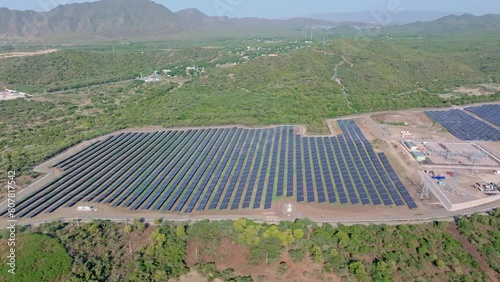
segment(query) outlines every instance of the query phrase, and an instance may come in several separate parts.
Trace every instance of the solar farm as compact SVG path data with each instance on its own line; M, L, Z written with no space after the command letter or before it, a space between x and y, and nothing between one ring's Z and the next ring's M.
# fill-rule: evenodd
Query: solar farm
M426 111L425 113L431 118L443 126L453 135L463 141L474 141L478 140L489 141L500 141L500 130L493 126L495 125L498 127L500 123L500 105L485 105L478 107L472 107L466 108L466 111L458 109L454 109L446 111ZM494 125L491 125L473 116L469 112L474 114Z
M498 126L500 126L500 105L498 104L488 104L490 105L485 105L474 107L470 107L466 108L466 110Z
M146 133L134 132L112 135L57 163L54 167L62 170L63 174L20 201L17 207L19 217L34 217L43 213L52 213L61 208L71 207L84 202L102 203L114 207L142 210L170 212L187 214L195 211L255 209L268 210L276 199L293 198L296 202L367 206L397 206L416 210L417 206L391 166L385 154L375 152L353 120L338 121L343 135L319 137L305 137L294 134L294 126L283 126L271 128L255 129L232 127L161 131Z

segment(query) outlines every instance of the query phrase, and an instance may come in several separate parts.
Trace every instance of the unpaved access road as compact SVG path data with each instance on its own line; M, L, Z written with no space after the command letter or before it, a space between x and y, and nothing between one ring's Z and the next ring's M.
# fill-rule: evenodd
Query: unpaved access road
M0 59L6 58L19 57L33 56L38 55L47 54L59 51L58 49L49 49L45 50L41 50L32 52L16 52L4 53L0 53Z

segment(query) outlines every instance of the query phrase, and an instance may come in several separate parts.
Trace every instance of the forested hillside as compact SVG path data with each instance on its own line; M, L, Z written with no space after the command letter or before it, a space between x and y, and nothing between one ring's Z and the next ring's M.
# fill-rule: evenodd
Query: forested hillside
M479 70L451 59L446 56L440 56L421 51L417 51L385 41L373 40L369 41L353 40L335 40L326 45L289 53L278 57L266 57L209 76L201 82L204 86L211 86L215 85L219 88L229 88L238 89L242 87L251 91L270 93L289 93L297 91L306 94L310 92L326 92L341 93L339 85L334 79L338 78L345 86L348 93L356 95L396 94L420 89L420 92L439 93L445 89L468 84L481 83L487 80L485 74Z
M195 269L210 279L219 278L225 281L321 281L336 279L357 281L489 281L487 277L475 259L467 252L462 244L448 229L455 223L439 222L416 225L401 225L397 226L377 225L365 226L359 225L334 227L328 224L319 225L304 219L276 224L260 224L244 218L233 221L203 221L189 224L157 221L151 226L138 220L128 224L99 221L83 224L54 222L30 228L19 235L20 247L18 251L27 252L20 259L20 268L30 267L34 261L38 261L38 271L21 274L11 281L61 281L63 276L65 281L165 281L179 277ZM500 223L500 214L497 209L491 216L481 215L460 219L459 224L463 236L470 239L488 259L498 275L498 264L494 264L499 254L498 236L493 231ZM475 233L480 233L480 243L471 234L471 230L478 227L479 221L482 227ZM0 281L7 281L6 271L1 271ZM69 273L68 252L71 256L73 267ZM5 246L6 235L2 234L1 245ZM22 247L26 244L34 245L29 249ZM4 264L6 257L1 257L0 261ZM60 250L63 245L67 252ZM487 233L480 230L492 230Z
M90 85L133 79L140 77L141 73L145 76L151 75L154 71L183 66L190 66L194 64L203 65L209 65L209 61L213 60L213 64L217 63L219 50L213 49L192 48L183 50L171 50L143 51L131 50L123 51L117 47L118 52L94 52L82 50L64 50L45 55L5 59L0 60L0 81L4 83L9 87L30 93L41 93L67 89L81 88Z

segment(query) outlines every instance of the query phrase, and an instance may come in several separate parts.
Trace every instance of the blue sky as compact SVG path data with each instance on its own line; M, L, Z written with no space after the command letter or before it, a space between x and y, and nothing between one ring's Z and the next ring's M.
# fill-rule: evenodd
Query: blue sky
M500 1L496 0L387 0L351 0L347 1L333 0L224 0L155 0L155 2L160 3L174 11L186 8L190 8L194 7L209 15L223 15L231 17L246 17L250 16L270 18L282 18L320 13L351 12L373 10L388 10L392 7L400 7L401 10L466 12L478 15L489 13L500 13ZM0 0L0 7L4 7L21 10L30 9L40 11L49 10L58 4L65 4L79 2L88 2L83 0Z

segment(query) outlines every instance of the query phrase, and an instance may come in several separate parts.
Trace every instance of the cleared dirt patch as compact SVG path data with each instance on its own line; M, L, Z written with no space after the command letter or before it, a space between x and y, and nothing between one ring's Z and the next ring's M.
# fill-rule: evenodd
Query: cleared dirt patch
M236 275L245 276L252 276L254 281L258 281L259 277L265 277L263 281L341 281L337 277L332 274L324 273L320 264L315 264L307 257L301 262L294 262L289 256L287 250L284 251L280 259L275 262L269 263L263 261L256 265L249 264L248 259L250 255L250 249L225 239L223 239L220 245L214 252L209 254L197 255L199 246L196 242L188 241L186 261L188 267L192 267L197 263L214 263L219 271L225 270L230 268L234 270ZM278 272L279 266L281 261L286 262L288 269L283 275Z
M0 54L0 59L6 58L19 57L32 56L46 54L55 52L60 51L57 49L50 49L46 50L42 50L33 52L18 52L4 53Z
M23 93L16 92L4 91L0 91L0 100L11 100L20 98L24 98L27 96Z

